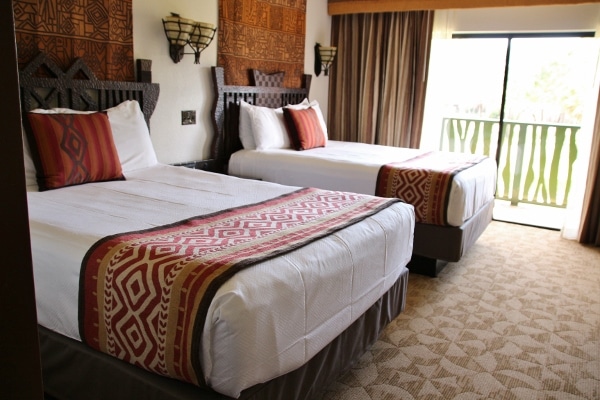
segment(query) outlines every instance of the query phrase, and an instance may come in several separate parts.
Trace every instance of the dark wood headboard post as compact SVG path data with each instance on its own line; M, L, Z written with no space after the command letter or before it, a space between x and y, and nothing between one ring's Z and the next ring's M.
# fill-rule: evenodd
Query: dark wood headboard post
M224 153L224 136L222 133L224 130L225 112L224 89L225 85L224 80L224 68L213 67L211 68L214 93L213 107L212 105L213 138L211 150L211 158L216 162L216 170L223 173L225 170L225 161L223 157Z
M51 58L46 53L39 53L20 73L21 98L23 114L35 108L44 108L61 107L89 111L101 111L117 105L126 100L137 100L139 103L148 125L152 114L156 106L160 90L159 85L155 83L129 82L123 81L103 81L98 79L82 59L77 59L67 71L63 72Z
M211 67L214 95L214 101L212 109L212 118L214 133L211 151L211 158L215 161L218 172L226 172L229 159L234 152L241 149L242 145L239 138L239 103L241 99L250 104L255 104L258 97L262 95L280 96L279 106L283 106L290 104L298 104L308 97L311 81L311 75L304 75L302 82L304 87L300 88L266 87L260 86L243 86L225 85L224 69L220 67Z
M301 88L305 90L307 95L307 99L310 92L312 78L312 75L308 74L304 74L302 77L302 86Z

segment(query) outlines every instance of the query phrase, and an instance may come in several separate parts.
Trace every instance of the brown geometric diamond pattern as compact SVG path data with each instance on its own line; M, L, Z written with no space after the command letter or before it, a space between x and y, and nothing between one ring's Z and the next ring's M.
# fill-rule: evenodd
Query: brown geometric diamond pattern
M132 12L132 0L13 0L19 64L21 69L41 51L46 53L65 71L77 58L84 58L87 64L99 79L134 81L133 62Z
M71 182L84 180L90 176L89 171L84 163L86 156L88 145L87 139L81 133L74 125L74 118L69 118L68 116L64 118L64 122L58 121L56 123L62 125L63 132L60 144L60 147L69 158L73 164L71 168L68 170L69 176L67 177L67 181Z
M560 232L494 221L459 263L451 263L435 278L411 274L409 279L406 310L388 326L380 339L361 359L359 363L323 392L321 399L521 399L600 399L600 248L590 248L560 237Z
M217 65L225 68L226 83L230 85L250 85L249 70L256 69L269 73L284 71L285 75L283 87L300 87L304 70L304 55L306 12L306 0L219 0L218 53Z

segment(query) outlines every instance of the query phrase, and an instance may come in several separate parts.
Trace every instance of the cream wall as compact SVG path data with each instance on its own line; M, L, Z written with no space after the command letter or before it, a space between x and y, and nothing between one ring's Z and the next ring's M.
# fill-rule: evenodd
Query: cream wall
M193 64L193 55L186 55L177 65L169 58L167 41L160 20L171 12L175 12L186 18L218 24L218 0L171 0L167 2L163 0L133 0L133 19L134 59L152 59L152 81L160 84L161 90L157 107L151 122L151 137L160 162L169 163L185 162L209 158L213 130L210 115L213 99L210 67L216 65L217 57L217 38L201 53L200 65ZM325 116L327 113L328 77L315 77L313 69L314 57L314 45L317 41L324 45L329 43L331 18L327 13L327 2L322 0L307 0L307 14L305 64L305 73L313 74L310 98L318 100ZM197 124L181 126L181 110L196 110Z
M168 54L168 47L160 19L172 12L176 12L187 18L218 24L218 0L133 0L133 18L134 58L151 59L153 80L161 85L161 92L157 108L151 122L152 140L160 162L175 163L205 159L209 157L213 131L210 113L213 99L210 67L216 65L217 55L217 39L201 54L201 65L194 65L192 55L186 55L180 63L174 64ZM575 6L563 6L473 9L438 11L435 18L435 37L446 37L454 31L463 31L558 30L587 29L600 30L600 4L585 4ZM326 117L329 79L322 74L318 77L314 76L314 45L316 41L324 45L330 44L331 17L327 13L327 2L323 0L307 0L307 16L305 58L305 73L313 74L310 98L318 100ZM198 124L181 126L181 110L196 110Z

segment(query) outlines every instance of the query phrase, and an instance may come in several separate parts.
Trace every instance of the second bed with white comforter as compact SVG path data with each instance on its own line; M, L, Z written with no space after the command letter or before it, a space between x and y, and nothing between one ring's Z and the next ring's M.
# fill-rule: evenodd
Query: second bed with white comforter
M377 177L381 166L389 163L404 161L424 153L422 150L329 140L327 146L300 151L287 148L271 148L263 150L240 150L232 154L229 162L228 173L235 176L298 186L308 186L373 195L376 190ZM453 179L447 206L448 225L460 226L471 217L483 206L494 199L496 183L496 164L493 159L489 158L456 174Z

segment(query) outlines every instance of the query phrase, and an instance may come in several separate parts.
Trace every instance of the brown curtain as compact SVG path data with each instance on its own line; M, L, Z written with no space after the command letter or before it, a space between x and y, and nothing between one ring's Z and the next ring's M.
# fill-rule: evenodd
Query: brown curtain
M360 14L333 16L332 21L332 43L338 47L338 55L331 70L329 98L329 129L331 139L414 148L419 147L423 114L433 17L433 11L416 11L414 12Z
M600 247L600 96L597 105L596 116L589 165L589 169L583 207L582 217L579 235L579 242L586 244L592 244Z

